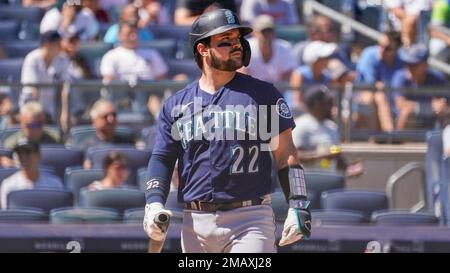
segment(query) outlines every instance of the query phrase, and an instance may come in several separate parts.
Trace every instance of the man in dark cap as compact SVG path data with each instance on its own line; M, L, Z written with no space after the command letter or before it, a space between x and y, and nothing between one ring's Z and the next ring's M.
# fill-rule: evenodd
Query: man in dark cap
M55 31L49 31L41 34L41 47L38 48L32 51L26 56L22 67L21 80L23 84L56 83L68 80L68 75L67 71L69 64L69 59L61 54L61 36ZM28 101L33 100L39 101L42 105L46 114L53 115L55 114L55 92L54 88L43 87L39 88L32 86L26 86L22 89L22 93L20 99L20 105L22 105Z
M305 167L330 171L345 171L347 176L356 176L361 174L363 170L363 164L359 161L351 165L347 164L342 155L340 149L340 137L337 124L332 119L332 112L334 97L333 93L324 85L317 85L308 89L303 96L303 100L306 107L307 112L295 120L296 126L292 133L294 144L298 151L298 158Z
M19 190L37 188L53 188L62 189L63 187L62 183L58 177L39 171L40 155L40 147L38 143L30 141L26 139L20 139L17 143L13 150L13 156L20 168L21 169L3 181L0 190L1 205L2 209L7 209L7 197L10 192Z
M444 86L448 83L442 73L429 69L427 61L429 54L429 50L423 45L419 44L415 44L409 47L404 47L399 50L399 57L405 64L405 68L395 73L392 78L392 87L397 89L406 88L419 88L429 86ZM432 125L433 120L448 107L447 98L413 98L395 91L393 98L396 107L395 112L397 115L396 125L397 129L402 130L408 127L415 127L417 120L414 115L423 122L422 126Z

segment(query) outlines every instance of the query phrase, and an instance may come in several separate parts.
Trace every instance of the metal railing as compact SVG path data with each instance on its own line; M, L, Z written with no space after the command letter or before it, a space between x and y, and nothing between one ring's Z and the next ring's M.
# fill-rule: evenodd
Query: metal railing
M131 85L127 82L115 81L105 84L98 80L90 80L88 81L83 81L47 84L23 84L15 82L0 82L0 87L5 87L13 89L14 93L13 97L19 97L20 89L25 86L33 86L39 88L46 88L53 87L55 90L55 99L54 103L55 107L54 120L63 135L68 133L70 129L70 124L69 120L61 121L62 105L67 104L67 112L70 113L71 96L62 96L62 92L71 92L70 90L86 92L98 92L101 98L106 91L110 93L131 92L137 93L144 92L165 98L186 86L189 81L172 81L168 80L160 81L144 81ZM344 86L331 85L330 88L336 91L336 99L338 111L338 116L336 121L342 134L342 139L346 142L352 141L353 128L351 118L352 114L353 94L361 90L376 91L384 91L388 96L390 92L398 91L410 96L418 96L422 98L430 98L436 96L450 98L450 86L428 87L424 87L419 89L413 88L394 89L390 88L386 88L379 90L372 85L358 85L348 84ZM290 86L288 82L280 82L274 85L282 92L289 90L296 92L302 92L308 89L311 85L307 85L303 86L299 89L295 89ZM388 139L398 137L398 132L393 132L383 136ZM381 132L369 132L369 135L376 135ZM348 123L344 126L343 119L348 120ZM121 111L120 106L117 110ZM61 128L65 128L64 132ZM141 103L147 103L142 101Z

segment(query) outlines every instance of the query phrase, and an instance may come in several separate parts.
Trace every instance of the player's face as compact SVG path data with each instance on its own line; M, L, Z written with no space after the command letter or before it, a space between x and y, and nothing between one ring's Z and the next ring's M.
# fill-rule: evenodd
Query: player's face
M242 46L240 42L240 34L239 30L235 29L221 34L216 35L212 36L209 47L210 47L211 66L216 69L220 70L229 71L234 71L242 67L242 63L243 51Z

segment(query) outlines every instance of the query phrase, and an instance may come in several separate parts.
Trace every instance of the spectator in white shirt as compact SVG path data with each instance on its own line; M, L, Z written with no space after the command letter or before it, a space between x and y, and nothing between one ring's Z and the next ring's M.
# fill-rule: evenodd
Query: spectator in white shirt
M139 49L138 29L136 25L126 21L119 24L119 38L120 46L107 52L102 59L100 67L100 71L104 81L108 82L112 80L123 80L131 82L135 82L139 80L155 80L164 79L168 70L167 66L160 54L156 50L150 49Z
M134 22L122 21L119 25L119 38L120 46L107 52L102 59L100 67L100 72L105 83L115 80L126 81L132 85L141 80L160 80L165 79L168 71L168 67L159 53L155 49L139 48L138 27ZM146 102L148 98L144 92L139 92L128 95L124 92L108 93L108 99L112 100L116 105L121 105L120 109L125 109L130 108L134 112L148 113ZM130 104L130 95L135 97Z
M241 4L240 14L242 21L248 22L252 23L259 15L266 14L271 16L276 24L285 25L289 25L298 24L299 20L295 3L291 0L246 0Z
M255 20L252 26L254 31L253 33L253 37L248 40L251 48L252 56L249 66L241 70L243 72L259 79L273 83L289 79L293 70L297 67L297 63L291 52L291 45L286 41L275 38L275 25L271 16L267 15L260 15Z
M69 59L65 56L61 54L61 45L60 47L61 37L56 31L49 31L41 35L41 47L38 48L32 51L26 56L22 67L21 78L22 84L28 84L51 83L61 82L69 79L67 71L69 64ZM54 88L40 88L29 86L27 86L22 89L22 93L20 97L20 105L22 105L28 101L33 100L37 100L42 104L47 115L55 115L55 92Z
M90 41L95 39L99 30L99 24L92 10L86 7L84 9L80 4L75 1L67 1L63 6L61 10L56 7L49 10L44 16L41 22L40 29L40 34L52 30L58 31L62 35L68 31L80 32L80 38L82 42Z
M57 177L46 173L39 170L40 157L39 144L24 139L24 140L18 142L13 151L15 157L20 165L20 170L3 181L0 191L2 209L7 209L7 197L10 192L24 189L45 188L62 189L63 187L61 180Z

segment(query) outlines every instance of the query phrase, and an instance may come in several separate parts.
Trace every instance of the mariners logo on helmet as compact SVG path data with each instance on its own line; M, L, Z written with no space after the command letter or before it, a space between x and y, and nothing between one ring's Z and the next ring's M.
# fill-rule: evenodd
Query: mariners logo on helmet
M283 98L281 98L277 100L276 106L276 110L279 115L284 118L292 118L292 115L288 106L286 102Z
M228 24L236 24L236 22L235 18L233 14L230 10L226 10L228 11L225 11L225 14Z

